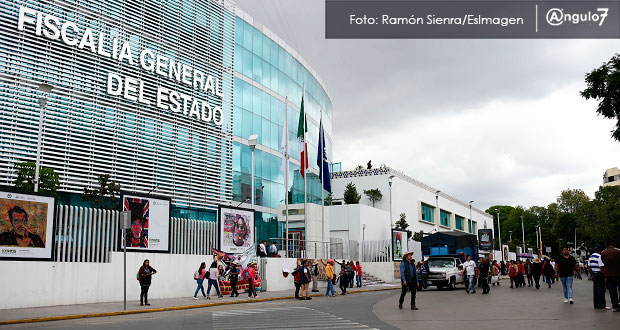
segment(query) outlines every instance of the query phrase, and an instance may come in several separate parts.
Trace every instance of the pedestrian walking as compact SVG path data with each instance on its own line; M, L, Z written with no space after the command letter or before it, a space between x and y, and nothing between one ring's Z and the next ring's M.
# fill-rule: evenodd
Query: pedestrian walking
M345 295L347 294L346 290L347 290L349 278L346 269L346 267L342 265L347 265L344 263L342 264L341 264L341 269L339 275L339 286L341 290L341 295Z
M521 260L520 259L517 263L518 269L517 278L519 288L521 286L525 286L525 266Z
M404 252L403 259L400 265L401 283L402 286L401 293L399 300L399 309L403 309L403 303L408 290L411 294L411 310L419 310L416 306L416 286L418 282L417 273L414 266L412 262L412 258L413 252Z
M500 272L500 268L497 262L497 261L494 260L492 264L492 286L496 286L494 285L497 284L499 287L500 285L499 276ZM493 278L496 278L496 283L494 281L493 283Z
M309 295L309 283L311 280L311 273L309 268L308 267L308 260L302 260L302 265L299 271L300 273L301 292L301 296L300 299L303 300L308 300L312 299Z
M218 280L219 274L218 266L216 261L213 261L210 266L208 272L209 273L207 276L208 282L207 295L207 299L210 299L210 292L212 287L215 287L215 289L217 293L218 298L222 298L223 296L220 291Z
M427 283L428 279L429 269L428 262L425 260L423 260L420 269L420 273L422 289L427 289L428 285Z
M256 270L256 266L258 265L254 262L250 262L248 265L248 271L247 269L248 279L248 292L249 298L258 298L258 296L256 292L256 287L258 276Z
M267 257L267 254L266 243L264 240L260 240L260 242L258 248L259 248L258 252L258 256L261 257Z
M563 289L564 299L564 303L574 304L572 287L573 281L573 276L576 271L578 274L578 278L581 279L581 274L580 276L576 260L570 255L567 247L562 248L562 255L558 259L556 263L555 272L555 277L561 281Z
M548 288L551 288L551 284L553 283L554 271L554 269L549 259L546 259L544 264L543 267L543 271L545 278L546 283L548 284Z
M595 309L606 309L605 290L605 275L603 271L605 264L602 262L600 253L602 252L602 248L598 245L594 247L594 251L588 260L588 268L589 276L593 282L593 303Z
M463 264L463 269L461 272L461 274L466 276L466 290L467 294L476 292L475 279L477 270L475 262L471 260L471 256L469 255L468 255L466 260Z
M535 284L533 283L532 264L530 260L531 259L527 259L526 263L525 264L525 275L526 273L528 283L528 287L530 287Z
M229 275L229 280L231 288L231 296L229 297L237 297L240 295L239 294L237 290L237 284L240 272L239 265L238 261L236 260L231 263L231 269Z
M319 271L318 266L319 262L316 260L315 259L312 263L311 275L312 281L312 292L319 292L318 287L318 279Z
M334 267L334 260L330 259L325 267L326 278L327 282L327 288L326 293L325 295L329 297L329 296L334 297L335 295L335 290L333 286L334 280L335 280Z
M206 295L203 284L206 274L206 263L202 262L199 267L198 269L194 274L194 279L195 279L197 283L197 287L194 294L193 298L197 301L197 295L201 290L203 295L203 296L206 300Z
M143 261L143 265L139 268L137 277L141 287L140 300L140 307L145 305L149 306L148 299L148 292L151 284L152 276L158 272L155 269L151 267L148 259Z
M534 258L534 262L532 265L532 269L531 273L534 280L535 285L536 289L540 289L540 279L542 272L543 267L540 261L540 259L536 258L535 260Z
M479 280L483 291L482 294L488 294L490 291L489 283L490 273L490 268L489 264L484 258L480 257L478 267L477 266Z
M350 260L346 268L349 280L349 287L353 289L355 277L355 269L356 269L355 265L352 260Z
M356 263L356 268L355 270L357 274L356 273L356 277L357 287L360 288L362 287L362 278L363 274L362 271L362 267L359 262L358 260Z
M514 262L509 264L508 265L508 277L509 275L511 285L510 288L517 287L518 287L518 282L517 277L518 271L518 267Z
M500 265L501 275L505 276L506 274L506 265L504 261L502 260L500 263Z
M551 257L550 263L553 269L555 270L556 268L556 263L554 259L552 258ZM556 277L554 276L551 277L551 282L554 283L555 283Z
M601 260L605 265L601 268L604 272L608 291L609 291L613 312L620 312L620 308L618 300L618 292L620 289L620 250L616 249L615 242L610 242L605 250L601 252Z
M295 293L295 299L300 299L299 294L301 286L300 275L300 271L301 265L297 265L297 266L292 273L293 277L294 277Z

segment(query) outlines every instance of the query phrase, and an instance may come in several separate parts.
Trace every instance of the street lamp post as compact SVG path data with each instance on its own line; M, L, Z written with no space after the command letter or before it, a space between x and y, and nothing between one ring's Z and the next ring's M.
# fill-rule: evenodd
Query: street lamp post
M497 215L498 225L498 232L499 248L501 252L502 261L504 261L504 254L502 249L501 234L501 227L499 215L499 209L496 208L494 209Z
M255 171L254 166L254 152L257 144L258 134L254 134L248 137L248 144L251 151L251 198L250 202L254 214L255 210L255 186L254 188L255 183L255 179L254 175ZM255 230L255 246L258 241L258 236L256 232L256 227Z
M442 191L438 190L437 190L435 194L436 196L436 209L439 215L439 224L441 224L441 215L439 207L438 202L439 193Z
M469 220L470 222L473 221L472 216L472 203L474 202L473 200L469 202L469 206L470 214ZM486 227L486 221L485 223L485 229Z
M523 253L526 253L525 236L524 233L524 225L523 216L521 216L522 228L522 241L523 249Z
M392 186L394 175L390 175L388 178L389 187L390 197L390 231L392 230L393 226L392 207ZM391 233L390 234L391 236Z
M512 244L512 232L514 231L510 230L509 231L509 240Z
M38 100L40 105L39 127L38 131L38 135L37 150L35 167L34 188L34 192L38 192L39 184L40 160L41 155L42 135L43 122L44 118L45 109L47 102L47 97L52 90L53 86L44 82L39 85L38 90L41 91L41 95Z

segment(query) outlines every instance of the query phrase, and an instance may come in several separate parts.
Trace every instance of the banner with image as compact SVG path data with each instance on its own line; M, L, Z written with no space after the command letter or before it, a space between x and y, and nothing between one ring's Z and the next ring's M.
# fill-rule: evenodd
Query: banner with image
M56 198L44 194L15 192L12 188L0 187L0 259L17 260L30 260L51 261L53 257L55 208Z
M392 229L392 257L393 261L402 261L404 253L407 252L407 242L408 236L407 231Z
M224 206L220 206L219 209L219 222L218 220L220 243L219 250L228 253L243 253L254 246L255 237L254 214L253 210Z
M493 250L493 236L492 229L478 229L478 234L479 250Z
M121 195L121 211L131 211L131 220L130 227L126 229L125 234L122 235L120 244L121 248L125 244L128 251L169 252L170 230L170 215L171 203L170 198L134 193L127 193L123 192Z

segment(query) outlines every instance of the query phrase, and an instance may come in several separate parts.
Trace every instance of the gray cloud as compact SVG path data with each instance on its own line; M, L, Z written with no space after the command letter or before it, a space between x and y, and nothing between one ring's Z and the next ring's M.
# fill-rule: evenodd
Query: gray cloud
M479 200L481 208L498 203L532 205L550 203L563 188L581 188L591 195L601 182L604 169L619 165L620 144L612 142L609 136L612 123L595 116L594 102L584 102L578 95L585 73L600 65L620 49L619 40L325 40L324 35L324 1L260 1L240 0L238 5L283 38L309 62L327 84L333 98L334 158L342 161L346 169L371 159L377 165L384 163L395 167L424 182L435 185L459 198Z

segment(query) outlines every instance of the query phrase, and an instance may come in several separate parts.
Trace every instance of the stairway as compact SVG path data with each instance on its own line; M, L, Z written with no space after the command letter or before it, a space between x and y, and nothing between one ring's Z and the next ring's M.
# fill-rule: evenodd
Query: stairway
M382 280L378 279L371 275L365 272L362 272L363 276L362 284L363 286L372 285L377 285L384 284L386 283Z

